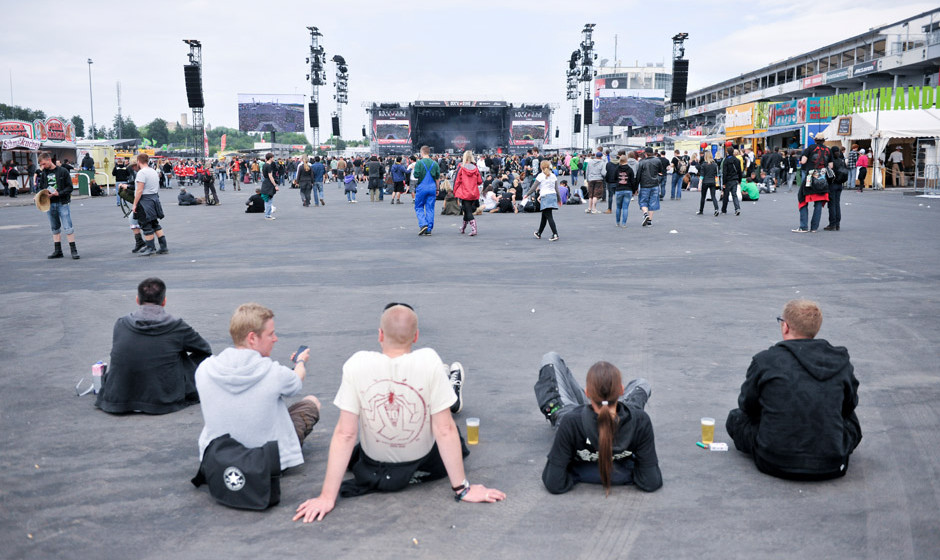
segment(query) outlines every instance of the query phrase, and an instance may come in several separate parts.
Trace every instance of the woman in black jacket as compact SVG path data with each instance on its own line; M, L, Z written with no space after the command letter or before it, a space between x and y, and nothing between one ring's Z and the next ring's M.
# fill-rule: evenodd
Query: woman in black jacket
M718 168L710 152L706 151L704 155L704 162L700 165L699 170L701 181L701 185L700 208L696 215L702 215L706 198L706 194L710 192L711 200L713 203L715 216L719 216L719 210L715 191Z
M650 394L649 382L641 378L634 380L624 389L620 371L610 363L602 361L595 363L587 372L586 391L581 389L558 353L550 352L544 356L535 389L541 411L557 429L552 447L542 474L543 484L550 493L559 494L569 491L578 482L602 484L608 496L611 486L633 484L642 490L652 493L663 485L656 454L652 424L644 409Z

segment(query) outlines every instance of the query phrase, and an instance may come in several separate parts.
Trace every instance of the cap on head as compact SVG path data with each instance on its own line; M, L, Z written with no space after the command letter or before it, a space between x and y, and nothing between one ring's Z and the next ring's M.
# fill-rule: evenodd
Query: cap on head
M823 132L819 132L815 135L815 139L817 140L821 140L825 138L824 134Z

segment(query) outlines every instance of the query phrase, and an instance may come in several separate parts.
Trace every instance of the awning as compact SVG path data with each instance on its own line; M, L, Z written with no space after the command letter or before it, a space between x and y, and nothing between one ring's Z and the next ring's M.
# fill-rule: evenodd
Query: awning
M773 129L769 129L763 132L744 136L742 138L748 139L752 139L765 138L795 131L800 130L804 127L802 126L794 126L790 127L778 128Z

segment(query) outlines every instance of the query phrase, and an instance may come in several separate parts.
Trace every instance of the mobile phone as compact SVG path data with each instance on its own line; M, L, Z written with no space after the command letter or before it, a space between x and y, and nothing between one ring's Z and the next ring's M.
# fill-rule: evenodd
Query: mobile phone
M301 345L297 350L293 356L292 361L296 363L296 360L304 351L308 349L308 346L304 345Z

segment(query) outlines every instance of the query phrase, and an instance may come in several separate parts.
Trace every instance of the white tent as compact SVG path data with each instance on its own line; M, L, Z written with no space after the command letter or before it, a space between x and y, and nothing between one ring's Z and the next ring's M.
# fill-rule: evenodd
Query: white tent
M892 139L905 138L940 138L940 109L923 109L921 110L898 110L866 112L848 115L851 120L851 133L847 135L838 134L840 120L846 117L835 117L823 132L824 136L827 140L841 139L844 150L848 150L852 140L863 139L872 140L872 156L875 167L873 181L880 183L880 175L877 171L879 157Z

